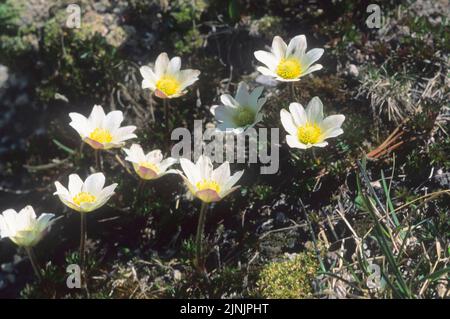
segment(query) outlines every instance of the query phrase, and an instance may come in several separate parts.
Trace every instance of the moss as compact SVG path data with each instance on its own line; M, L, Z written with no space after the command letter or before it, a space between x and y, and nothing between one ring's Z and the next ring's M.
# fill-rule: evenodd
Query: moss
M48 101L54 98L54 92L63 92L70 100L85 96L98 96L106 93L113 76L113 66L119 62L116 48L110 45L103 36L106 27L102 23L101 17L96 15L92 16L82 24L81 29L68 29L63 27L63 13L61 12L47 22L44 27L42 46L43 56L49 66L48 75L37 89L38 97L43 101Z
M282 25L283 21L281 17L275 16L265 15L259 19L253 20L250 26L250 34L261 35L266 38L271 40L274 36L283 34Z
M257 283L259 289L262 296L266 298L290 299L299 298L307 298L312 296L313 291L312 282L318 270L318 263L316 258L312 252L304 252L287 261L276 262L272 262L265 266L260 273L260 277Z

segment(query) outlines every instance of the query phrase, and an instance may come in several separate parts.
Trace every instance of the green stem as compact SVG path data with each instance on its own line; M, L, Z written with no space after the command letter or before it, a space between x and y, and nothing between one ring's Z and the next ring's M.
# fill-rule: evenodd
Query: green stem
M82 282L85 282L85 245L87 232L86 213L80 213L81 217L80 232L80 267L82 276Z
M293 102L297 101L297 99L295 89L295 82L291 82L290 89L291 98L291 102Z
M203 242L202 244L203 233L205 225L207 209L208 208L208 204L202 201L202 204L200 212L199 219L197 227L197 232L195 242L196 247L195 254L196 254L194 263L196 267L199 272L204 272L204 262L203 257L204 259L202 248Z
M165 126L166 136L166 140L168 144L168 147L170 144L170 137L169 118L169 107L170 107L168 98L166 98L163 100L164 108Z
M96 171L98 172L100 171L100 167L99 154L99 150L96 149L95 151L95 155Z
M39 282L43 281L42 280L42 276L39 265L38 265L35 254L34 255L33 248L31 247L25 247L25 249L27 253L34 271L37 277Z

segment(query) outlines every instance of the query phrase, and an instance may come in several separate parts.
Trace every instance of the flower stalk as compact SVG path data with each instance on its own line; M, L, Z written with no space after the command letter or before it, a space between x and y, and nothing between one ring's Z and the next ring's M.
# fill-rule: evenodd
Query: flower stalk
M202 203L198 221L196 237L195 242L195 258L194 262L195 266L196 267L198 272L201 273L205 272L204 262L203 249L202 250L203 244L203 234L205 226L206 216L208 205L208 203L202 201Z
M32 247L25 247L25 249L30 260L30 262L35 273L37 277L39 282L43 281L42 280L42 274L38 263Z
M80 229L80 266L82 277L82 281L85 281L85 245L87 232L86 213L80 213L81 218Z

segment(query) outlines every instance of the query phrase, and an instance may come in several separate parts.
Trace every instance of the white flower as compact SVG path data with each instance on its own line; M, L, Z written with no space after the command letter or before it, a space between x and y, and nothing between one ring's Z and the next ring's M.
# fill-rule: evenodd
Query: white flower
M286 137L287 144L293 148L307 149L313 146L323 147L329 144L324 139L335 137L343 133L341 126L345 119L345 115L332 115L324 118L323 111L323 105L321 101L318 97L315 97L308 103L306 111L300 103L291 103L289 106L289 112L283 108L280 112L281 121L284 128L288 133Z
M127 155L126 160L132 163L135 170L139 177L146 180L156 179L169 173L176 173L176 170L166 170L171 166L177 162L177 159L170 157L163 160L163 156L160 150L154 150L146 154L144 152L142 148L139 144L134 144L128 149L123 149Z
M81 213L90 212L99 208L105 204L114 193L114 190L118 184L115 183L104 188L105 181L105 177L103 173L96 173L87 177L87 179L83 182L77 174L70 174L69 179L68 190L57 181L55 183L56 189L57 191L53 194L58 196L63 203L69 207Z
M220 200L238 188L239 186L232 187L241 177L244 171L239 171L230 177L230 167L229 162L225 162L213 171L213 166L210 158L201 154L196 164L187 159L183 158L180 159L180 163L185 175L181 174L188 188L192 194L201 200L207 203L211 202L215 202Z
M185 94L187 92L185 89L197 81L200 71L198 70L190 69L180 70L181 66L181 57L174 57L169 61L167 53L163 52L156 59L154 67L154 71L148 66L143 66L140 68L140 72L143 78L142 84L142 88L145 89L149 88L150 90L155 92L155 95L161 98L175 98Z
M322 69L322 65L318 64L312 64L315 62L323 55L324 50L320 48L316 48L306 52L307 43L305 35L299 35L293 38L292 38L288 46L281 37L275 36L272 43L272 48L271 52L261 50L254 52L254 54L257 60L266 65L266 67L259 67L256 69L264 75L273 77L280 81L298 81L301 77L318 70Z
M121 111L112 111L105 115L103 108L99 105L94 105L91 113L88 118L87 118L81 114L73 112L69 114L71 120L70 124L78 133L84 142L85 142L95 149L104 149L119 148L124 145L124 141L136 137L133 133L137 127L131 126L120 127L123 120L123 115Z
M242 132L246 129L253 126L262 120L262 115L260 111L266 100L265 98L260 98L264 87L256 87L250 94L247 84L240 81L235 98L228 94L223 94L220 98L223 105L215 105L211 107L211 112L219 123L217 128L222 131L232 130L234 133L238 134Z
M50 220L54 217L54 214L43 213L37 219L34 209L28 205L18 213L13 209L5 210L0 216L0 234L1 238L9 237L13 242L19 246L26 247L31 247L37 244L47 232L54 220Z

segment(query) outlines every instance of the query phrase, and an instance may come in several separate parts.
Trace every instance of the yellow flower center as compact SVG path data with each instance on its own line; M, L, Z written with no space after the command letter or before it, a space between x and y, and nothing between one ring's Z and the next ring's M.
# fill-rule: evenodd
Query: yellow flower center
M80 192L74 197L73 198L73 202L78 206L79 206L83 203L91 203L95 202L96 198L95 196L87 192Z
M166 75L162 77L161 77L157 83L156 86L157 89L163 92L166 96L170 96L175 94L179 92L180 87L180 83L179 82L175 77L167 75Z
M298 128L297 134L299 141L303 143L304 144L314 144L320 142L322 137L322 131L320 127L315 123L309 123L309 122L305 124L305 125Z
M139 166L142 167L150 169L156 173L160 172L159 171L158 167L155 164L147 162L141 162L140 161Z
M239 107L233 117L234 122L237 126L241 127L252 124L254 122L255 118L255 112L249 107Z
M298 78L301 74L302 70L301 69L301 65L298 59L294 58L291 58L287 59L282 59L279 63L276 70L277 75L284 79L293 79Z
M220 192L220 188L219 184L216 181L203 179L202 180L196 184L198 191L209 190L216 191L214 192L218 193Z
M103 128L96 128L95 130L90 133L89 138L97 142L102 144L109 143L112 141L112 136L109 131Z

